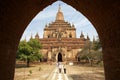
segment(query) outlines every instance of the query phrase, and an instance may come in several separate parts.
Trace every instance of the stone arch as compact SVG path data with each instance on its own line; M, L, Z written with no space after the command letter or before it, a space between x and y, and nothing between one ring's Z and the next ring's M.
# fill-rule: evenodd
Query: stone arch
M120 36L119 38L120 33L120 29L119 25L120 21L120 5L119 0L108 0L110 1L104 0L91 0L87 1L83 0L61 0L68 4L74 7L74 8L82 13L89 19L96 29L100 38L103 48L103 56L105 71L105 79L108 80L116 80L120 78L119 74L120 74L120 51L119 52L120 46ZM7 0L3 1L1 0L0 3L0 46L0 65L3 65L1 66L0 67L1 71L0 72L0 80L13 80L14 76L15 60L16 53L18 44L23 33L25 29L29 23L39 11L43 10L45 7L51 4L57 0L48 0L26 0L22 1L12 0L13 1Z
M57 61L60 62L62 62L63 61L62 56L63 55L59 52L57 57Z

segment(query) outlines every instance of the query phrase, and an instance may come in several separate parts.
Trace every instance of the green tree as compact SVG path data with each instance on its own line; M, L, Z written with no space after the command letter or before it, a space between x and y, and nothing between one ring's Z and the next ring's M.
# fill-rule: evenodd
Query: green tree
M97 40L93 42L92 46L92 50L93 50L96 56L95 57L98 61L98 63L102 61L102 46L100 42L99 37Z
M32 48L31 48L25 40L21 41L20 42L18 48L17 55L17 59L24 60L25 61L27 57L27 55L30 55L31 53Z
M35 53L39 53L39 51L42 47L42 46L39 41L38 39L30 39L28 42L28 44L31 48L32 46L32 51L30 51L34 54Z
M79 54L79 58L83 60L87 60L86 61L88 60L92 67L93 63L93 60L98 60L96 61L101 62L102 58L102 49L99 39L97 39L97 40L92 42L90 41L86 42L86 44L85 44L83 49L81 49L83 50L78 53Z
M27 67L31 66L30 65L31 60L32 61L39 60L41 57L42 59L42 56L40 50L42 47L38 39L31 39L27 42L23 40L24 41L20 41L20 43L18 47L18 54L17 58L21 60L27 61Z
M92 47L93 50L98 50L102 47L99 39L97 39L97 40L93 42Z

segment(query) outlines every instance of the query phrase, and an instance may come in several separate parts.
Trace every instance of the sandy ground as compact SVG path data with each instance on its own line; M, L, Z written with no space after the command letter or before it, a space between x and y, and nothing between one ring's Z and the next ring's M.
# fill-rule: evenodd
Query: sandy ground
M69 78L69 80L105 80L104 77L104 72L103 67L92 67L80 65L74 65L72 66L67 66L67 74Z
M67 75L69 79L70 80L104 80L104 72L103 67L91 67L84 65L66 65L66 69ZM15 69L15 75L14 80L46 80L54 69L55 69L56 66L57 68L56 64L51 65L49 64L42 64L38 65L32 65L32 67L28 68L20 67Z
M41 64L39 65L31 65L33 66L29 68L21 67L15 69L15 73L14 80L46 80L52 71L56 66L54 65L45 64Z

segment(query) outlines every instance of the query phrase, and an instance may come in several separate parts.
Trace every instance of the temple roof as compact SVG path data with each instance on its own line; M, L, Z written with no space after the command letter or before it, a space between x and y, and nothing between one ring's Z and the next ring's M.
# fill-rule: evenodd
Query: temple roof
M61 9L61 8L60 4L58 10L56 17L56 21L60 20L63 21L64 21L64 16Z
M67 29L72 30L76 30L75 26L73 25L75 24L71 25L68 21L67 23L64 19L64 16L62 10L61 11L61 6L59 5L58 11L56 15L56 20L55 21L48 24L47 26L47 23L44 29L45 30L54 30L58 29L58 27L63 29L63 30Z

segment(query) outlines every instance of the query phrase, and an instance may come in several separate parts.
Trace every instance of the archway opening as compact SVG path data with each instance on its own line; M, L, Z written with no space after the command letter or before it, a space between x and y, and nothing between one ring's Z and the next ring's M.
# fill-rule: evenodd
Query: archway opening
M91 31L92 30L88 28L88 23L86 27L86 25L83 25L85 21L85 24L87 20L88 21L87 19L78 20L78 19L82 19L80 18L82 17L78 18L79 17L79 13L77 16L71 17L69 17L68 15L73 15L75 15L71 13L71 14L64 15L67 17L68 16L68 18L68 20L72 20L71 19L72 18L73 21L72 21L73 23L69 23L71 22L67 21L65 22L69 24L67 25L70 25L70 30L75 30L74 28L76 27L78 31L78 35L77 36L72 32L76 32L75 31L67 32L64 31L65 29L63 31L61 30L62 33L59 32L59 30L55 32L61 34L65 33L67 35L62 36L65 38L69 38L71 40L64 41L65 42L71 41L71 42L76 44L75 39L74 41L72 41L72 38L74 38L74 40L76 37L80 39L78 40L86 40L86 36L89 41L89 38L87 34L86 35L85 33L89 31L84 31L87 30ZM63 64L63 57L65 62L65 60L68 60L70 61L71 59L71 62L69 62L70 66L75 57L74 58L74 54L78 51L75 52L75 50L71 50L75 48L67 47L67 49L63 48L61 49L60 47L59 51L60 53L59 52L57 56L55 55L57 54L54 54L54 57L50 57L52 56L50 55L47 57L48 58L49 57L51 61L56 61L56 59L54 58L55 56L57 57L57 60L58 62L62 62ZM30 33L34 35L31 35L31 38L38 38L36 39L40 38L40 40L43 38L44 40L44 38L48 38L50 39L54 38L52 34L52 31L49 32L51 33L47 32L48 30L47 29L48 27L49 29L50 25L51 25L55 22L52 22L48 23L49 21L47 22L46 26L44 26L46 29L45 30L47 30L46 33L44 30L45 33L46 34L42 37L41 37L43 35L40 35L41 36L39 37L38 33L39 35L39 31L41 33L42 30L41 29L42 27L39 28L39 25L37 31L32 33L30 31ZM58 51L58 49L55 48L56 44L52 44L52 47L48 45L43 47L46 47L44 48L49 47L48 52L51 54L54 52L50 52L53 51L55 52L54 53L56 53L55 51ZM62 56L61 51L61 50L65 51L65 49L68 53L68 55ZM41 20L42 18L42 16L39 17L40 20L37 19L39 18L35 19L40 23L41 21L42 23L45 21ZM48 17L47 16L47 20L49 20L51 17L50 18ZM61 42L59 38L58 41L59 39L59 43L62 42L62 40ZM66 5L60 5L62 6L58 6L61 7ZM83 23L81 24L77 24L77 26L76 23L77 23ZM81 26L84 26L84 28L81 28ZM45 42L50 42L50 40L49 40ZM46 58L46 56L44 54L43 56ZM82 31L84 32L82 34L81 30ZM81 37L80 38L80 34L81 32ZM58 22L58 20L55 21ZM34 30L32 29L31 29L32 31ZM27 37L26 35L25 39ZM74 24L72 24L75 23L75 26ZM33 24L32 26L34 27ZM85 35L84 37L84 33L85 34ZM57 37L60 38L62 37ZM63 11L65 11L64 9ZM73 12L75 12L74 10ZM80 12L76 12L78 13ZM68 36L67 34L68 32ZM66 46L65 44L64 46ZM76 47L75 45L74 47ZM52 35L49 35L50 34ZM34 36L36 37L33 37Z
M100 35L101 40L103 45L103 49L105 66L106 76L106 80L111 80L111 79L115 80L119 78L119 45L119 29L118 24L119 26L119 9L119 0L113 1L115 0L110 0L109 3L110 4L106 4L109 2L101 0L97 1L93 0L91 1L87 1L79 0L81 1L75 0L72 1L68 0L62 0L69 4L73 6L80 11L82 11L92 22L96 27ZM18 44L21 35L24 30L24 29L33 16L39 11L40 11L46 6L57 0L44 1L46 0L39 0L33 1L35 0L27 1L29 0L22 2L24 1L12 1L6 0L8 1L2 1L1 4L1 20L2 20L0 29L0 33L2 38L0 39L1 45L0 54L1 52L1 69L2 69L0 73L1 75L0 80L4 80L13 79L15 55L17 47L17 42ZM112 64L114 65L109 65ZM112 26L111 24L112 22ZM11 67L8 67L9 66Z
M60 52L58 55L58 62L62 62L62 54Z

